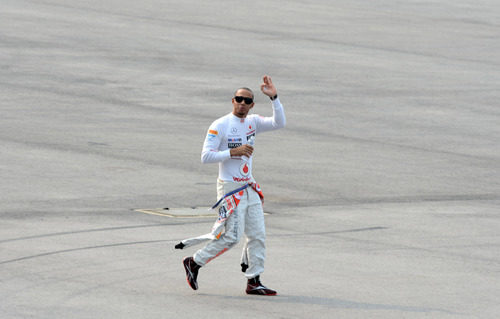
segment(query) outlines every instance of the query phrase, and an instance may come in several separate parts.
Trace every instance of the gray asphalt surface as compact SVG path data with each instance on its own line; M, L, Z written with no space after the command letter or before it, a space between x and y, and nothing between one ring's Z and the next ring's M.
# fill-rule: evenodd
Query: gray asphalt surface
M226 1L122 1L0 0L0 318L497 318L500 313L500 105L500 4L496 1L324 1L254 1L241 3ZM208 232L212 218L175 218L141 213L134 209L207 206L214 202L217 165L200 165L200 152L206 130L212 121L230 111L233 89L245 85L258 90L263 74L272 75L288 118L286 129L258 136L253 171L266 196L268 257L263 282L280 293L274 298L247 296L239 265L240 245L201 269L198 292L188 288L180 260L196 250L174 251L173 245L184 238ZM268 116L272 110L267 98L258 93L254 112Z

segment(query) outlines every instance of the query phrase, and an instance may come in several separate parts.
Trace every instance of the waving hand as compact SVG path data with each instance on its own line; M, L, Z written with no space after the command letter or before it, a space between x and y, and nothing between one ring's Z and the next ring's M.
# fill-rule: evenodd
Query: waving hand
M272 81L270 76L265 75L263 78L263 84L261 84L261 91L266 95L270 97L275 97L273 96L277 95L277 90Z

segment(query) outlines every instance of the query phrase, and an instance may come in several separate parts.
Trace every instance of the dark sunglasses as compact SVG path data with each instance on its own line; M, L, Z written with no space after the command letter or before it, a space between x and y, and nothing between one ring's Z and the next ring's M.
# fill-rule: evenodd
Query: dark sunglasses
M235 96L234 98L237 103L241 103L243 101L246 103L244 104L249 104L253 103L253 98L246 97L240 96Z

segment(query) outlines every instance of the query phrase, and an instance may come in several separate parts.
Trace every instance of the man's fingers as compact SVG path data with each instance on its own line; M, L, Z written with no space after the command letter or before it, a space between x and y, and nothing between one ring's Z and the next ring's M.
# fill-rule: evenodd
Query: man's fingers
M253 147L250 145L246 144L232 150L234 150L233 156L245 156L249 157L251 156L253 152Z
M253 147L247 144L246 143L245 148L246 155L251 155L253 152Z
M247 144L246 144L242 146L243 148L243 150L242 150L244 154L243 155L250 157L252 155L253 151L253 147Z
M272 85L272 80L270 76L265 75L263 78L263 82L268 85Z
M261 86L261 91L265 94L271 97L277 94L276 91L276 89L273 84L270 76L265 75L263 78L263 82L264 82Z

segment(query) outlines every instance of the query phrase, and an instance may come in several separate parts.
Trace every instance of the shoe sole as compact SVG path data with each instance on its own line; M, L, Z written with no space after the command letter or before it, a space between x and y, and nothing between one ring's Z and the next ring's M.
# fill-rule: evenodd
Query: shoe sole
M277 294L277 292L264 294L260 293L246 291L246 292L248 295L267 296L276 296Z

